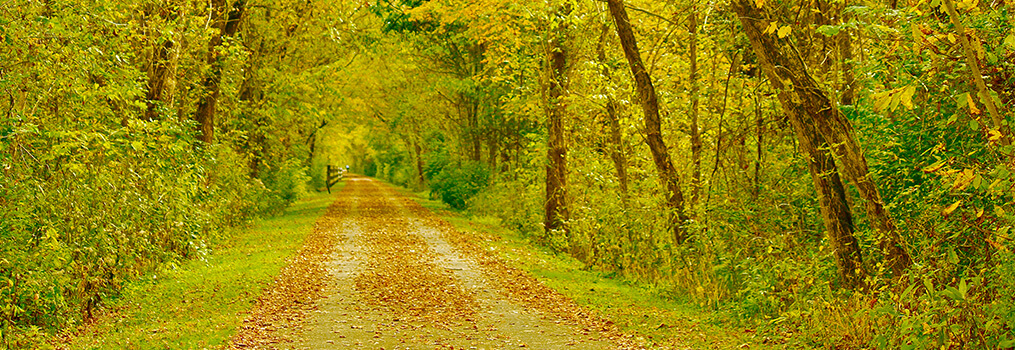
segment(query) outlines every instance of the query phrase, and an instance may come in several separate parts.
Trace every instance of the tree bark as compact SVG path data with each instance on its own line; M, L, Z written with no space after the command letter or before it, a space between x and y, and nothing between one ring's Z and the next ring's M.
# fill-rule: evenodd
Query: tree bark
M422 148L418 140L413 140L413 146L415 151L416 157L415 166L417 173L419 183L420 187L425 185L425 179L423 167L424 167L424 162L422 158L423 152Z
M644 113L644 119L646 139L656 167L659 172L660 180L666 192L667 206L670 213L670 224L673 234L674 242L678 244L683 243L688 237L683 225L687 218L684 209L684 198L679 181L679 176L671 161L667 146L662 138L658 99L650 77L645 69L627 13L622 0L607 0L608 6L615 23L622 47L635 80L640 100Z
M145 98L147 107L142 120L152 121L159 118L159 107L170 107L173 101L175 86L175 72L179 57L175 41L171 38L166 38L163 43L157 42L162 35L163 28L170 25L179 18L181 9L166 5L150 4L142 7L140 20L144 31L150 33L151 40L149 48L142 49L147 59L143 68L147 77Z
M839 55L840 71L842 75L842 80L841 93L839 103L841 105L853 105L855 102L856 88L853 61L852 35L849 28L844 27L840 33L836 36ZM846 23L848 19L842 10L843 4L836 7L841 19L841 23Z
M627 170L628 162L623 143L623 139L618 115L616 110L617 104L615 99L609 97L607 103L607 114L610 131L609 138L611 145L610 156L616 170L622 199L622 202L626 203L628 198L629 186L629 178Z
M569 220L569 209L566 202L566 157L567 151L565 143L563 121L566 110L566 103L564 99L566 95L568 72L567 56L568 52L565 41L568 37L568 22L561 20L555 33L551 38L550 50L547 54L549 64L548 101L547 108L548 148L547 152L548 164L546 168L546 199L544 217L544 228L547 235L556 230L564 230L567 236L566 220ZM556 15L558 20L568 18L572 10L570 4L565 2L558 11Z
M245 0L236 0L224 21L219 21L218 26L220 34L213 37L210 41L207 62L210 66L210 72L203 82L204 93L199 100L195 117L200 126L201 134L201 140L205 143L212 143L214 139L214 127L217 102L220 92L224 61L216 52L217 48L222 45L224 38L229 38L235 35L239 28L239 23L245 11ZM214 0L212 4L214 9L224 10L225 0Z
M626 205L628 197L628 179L627 166L628 162L623 142L622 131L620 126L616 100L610 92L603 92L607 96L606 109L606 116L609 129L608 138L610 146L610 156L617 174L621 195L622 202ZM602 73L607 82L611 82L613 74L606 56L607 36L611 28L608 24L604 24L603 30L597 50L597 58L602 67Z
M148 121L153 121L159 118L159 106L167 107L172 104L173 98L173 73L176 63L174 57L174 42L171 40L167 40L162 44L158 44L154 45L152 59L147 74L148 78L146 96L147 108L143 118Z
M761 169L763 158L763 151L764 119L762 111L760 107L760 93L756 93L754 97L755 98L756 138L756 158L754 166L754 175L752 193L754 199L757 200L760 195L761 180L760 179Z
M956 10L952 0L944 0L945 7L958 35L959 41L964 50L964 54L967 65L970 70L970 75L975 84L981 101L986 107L993 123L993 128L1002 133L1001 142L1006 145L1009 144L1010 133L1003 124L1001 115L989 90L985 84L983 77L980 71L976 53L974 49L966 35L966 31Z
M692 206L696 205L699 201L700 197L701 183L701 158L702 142L698 123L699 95L698 76L697 53L697 43L698 39L697 32L697 18L696 7L692 7L691 12L688 17L688 21L689 31L691 36L689 45L690 75L690 95L691 105L689 113L690 115L690 132L692 156L691 200Z
M797 52L788 40L776 40L776 35L765 35L762 30L770 23L767 15L748 0L734 0L731 4L738 16L764 71L773 87L779 91L778 97L798 136L802 150L809 155L809 166L815 187L819 194L823 216L830 240L834 246L840 273L845 283L853 288L861 285L863 275L861 254L853 234L853 219L845 196L845 192L828 145L838 145L832 149L840 152L847 174L856 175L861 172L858 168L862 164L863 176L849 176L863 181L854 181L861 192L869 195L873 184L867 177L866 161L861 155L844 153L851 148L841 146L850 142L853 146L852 152L858 152L858 147L850 125L810 77L801 61L788 59L782 52ZM892 225L886 232L897 233L885 213L878 193L876 201L866 201L881 206L881 218L876 217L877 212L868 208L869 215L880 229L887 223ZM896 255L892 263L900 263ZM908 264L908 255L903 254Z

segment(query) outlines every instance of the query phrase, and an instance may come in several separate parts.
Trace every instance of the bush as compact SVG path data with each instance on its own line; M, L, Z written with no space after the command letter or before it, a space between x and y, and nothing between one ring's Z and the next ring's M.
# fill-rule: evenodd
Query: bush
M466 208L470 199L490 184L491 171L485 164L477 162L465 162L458 166L444 166L434 177L430 179L430 188L433 195L438 197L453 208L461 210Z
M190 132L192 125L173 121L142 122L134 121L129 126L108 131L92 131L85 128L52 130L28 123L19 123L0 138L0 217L0 314L0 330L5 334L41 334L38 330L64 327L88 317L104 298L117 294L123 284L153 270L162 264L196 256L206 247L206 240L217 236L225 227L245 222L261 205L265 189L258 181L251 182L243 166L245 160L229 147L195 148Z
M474 197L471 211L477 215L495 217L499 219L505 226L531 235L542 233L542 217L543 213L542 200L543 190L537 186L532 185L527 186L517 181L501 181L494 184Z
M311 180L306 167L291 161L287 161L282 163L276 168L270 168L262 172L260 180L268 191L263 199L263 203L260 211L274 214L279 212L292 203L301 198L305 197L309 190L307 187Z

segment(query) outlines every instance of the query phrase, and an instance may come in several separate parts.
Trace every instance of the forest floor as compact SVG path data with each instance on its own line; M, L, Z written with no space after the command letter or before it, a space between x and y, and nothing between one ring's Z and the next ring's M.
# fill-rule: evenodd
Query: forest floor
M505 264L487 249L482 248L475 236L460 231L390 186L366 177L349 177L343 191L321 219L297 258L292 260L258 302L230 346L239 349L250 347L328 349L365 348L374 349L435 348L488 349L529 347L534 348L605 349L642 347L631 338L621 333L611 321L591 313L529 275Z

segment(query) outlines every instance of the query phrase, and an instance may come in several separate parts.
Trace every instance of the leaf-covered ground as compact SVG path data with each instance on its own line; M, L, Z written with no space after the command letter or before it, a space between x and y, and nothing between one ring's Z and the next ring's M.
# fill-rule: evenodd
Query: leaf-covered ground
M334 232L338 222L349 210L346 201L337 200L328 208L326 213L316 222L310 235L308 235L302 248L281 271L257 301L235 336L230 340L230 348L236 349L249 348L269 348L284 347L295 340L294 336L300 335L309 310L314 307L314 302L322 297L327 283L327 271L325 264L336 244Z
M299 256L292 261L261 299L232 343L232 348L297 348L320 349L370 348L399 349L437 348L488 349L529 347L582 349L635 348L640 347L616 329L611 322L584 309L526 273L509 267L477 243L478 238L458 230L415 202L386 185L365 177L350 177L344 190L316 227Z

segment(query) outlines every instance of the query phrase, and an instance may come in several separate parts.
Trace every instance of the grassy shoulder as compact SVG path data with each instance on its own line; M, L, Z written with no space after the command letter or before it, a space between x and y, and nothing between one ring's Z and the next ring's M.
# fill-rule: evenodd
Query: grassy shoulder
M532 241L522 233L504 228L495 218L469 217L462 213L452 211L444 204L438 201L425 199L425 195L402 190L409 196L460 230L472 232L483 238L484 248L498 251L505 262L514 267L527 271L545 284L590 310L594 310L615 323L624 332L659 347L694 348L785 348L785 344L778 345L766 336L751 329L726 325L722 320L728 317L720 310L701 307L676 295L670 290L622 279L611 274L586 270L580 262L566 255L554 253Z
M258 220L250 229L237 229L231 238L217 245L205 256L162 271L125 287L122 294L106 303L106 312L94 322L78 330L76 334L66 336L64 342L55 347L71 349L189 349L222 348L242 323L247 311L292 255L299 250L316 221L333 201L334 195L326 193L313 193L287 209L282 215Z

